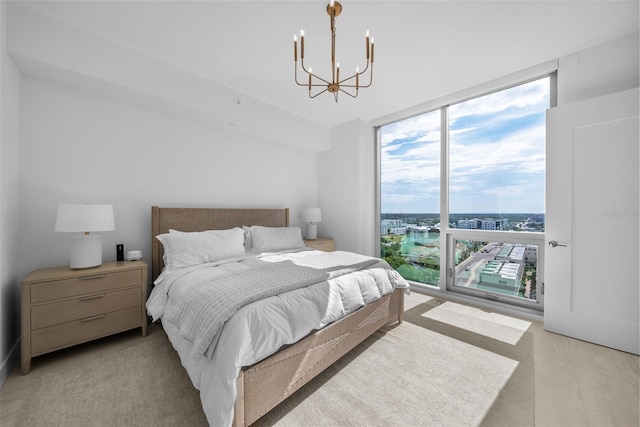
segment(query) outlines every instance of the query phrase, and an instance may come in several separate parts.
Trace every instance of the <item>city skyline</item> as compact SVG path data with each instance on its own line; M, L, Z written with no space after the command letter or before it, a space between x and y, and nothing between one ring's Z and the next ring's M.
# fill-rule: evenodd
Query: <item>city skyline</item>
M449 215L452 216L465 215L469 216L480 215L486 216L487 215L492 215L496 216L501 215L524 215L528 214L533 215L544 215L544 212L500 212L502 213L494 212L450 212ZM440 212L380 212L384 215L440 215Z
M501 230L537 232L544 231L545 225L545 215L542 213L503 213L499 215L494 213L450 213L448 223L450 228L463 228L467 229L472 228L493 229L490 224L482 224L486 221L493 221L497 222L507 220L498 228ZM402 221L403 226L410 225L427 225L432 229L441 230L440 214L436 213L381 213L380 221L383 227L385 221ZM470 224L461 224L461 221L476 221L475 227ZM381 235L385 235L384 228L381 229ZM397 235L397 229L392 232ZM399 227L399 225L395 225L392 227Z

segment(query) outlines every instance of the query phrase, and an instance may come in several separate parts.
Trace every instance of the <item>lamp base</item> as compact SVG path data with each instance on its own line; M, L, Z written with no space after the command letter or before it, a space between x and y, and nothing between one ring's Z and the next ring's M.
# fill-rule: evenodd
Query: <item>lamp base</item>
M306 236L305 238L309 240L313 240L317 239L317 224L313 223L308 223L306 227Z
M99 235L88 234L86 235L71 237L70 266L71 269L84 269L97 267L102 264L102 237Z

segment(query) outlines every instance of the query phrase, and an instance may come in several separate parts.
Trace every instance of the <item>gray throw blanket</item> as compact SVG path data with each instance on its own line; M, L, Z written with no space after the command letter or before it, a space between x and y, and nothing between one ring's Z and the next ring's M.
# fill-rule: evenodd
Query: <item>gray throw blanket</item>
M311 285L362 269L380 262L378 259L347 252L337 252L315 254L296 261L288 260L276 262L253 261L254 267L205 280L191 288L180 302L165 315L168 320L178 325L182 335L195 343L192 356L198 358L206 354L210 356L213 352L224 323L239 309L255 301Z

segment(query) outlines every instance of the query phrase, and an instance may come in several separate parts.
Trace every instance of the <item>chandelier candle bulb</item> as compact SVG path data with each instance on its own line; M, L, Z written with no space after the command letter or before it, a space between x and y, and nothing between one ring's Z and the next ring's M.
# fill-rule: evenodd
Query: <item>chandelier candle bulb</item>
M300 54L301 59L304 59L304 30L301 30L301 56Z
M366 35L366 59L369 60L370 56L370 50L369 34L369 30L367 30Z
M294 61L297 62L297 36L294 35Z
M336 68L336 80L339 84L340 79L339 76L340 71L340 67L339 63L337 63Z
M356 90L358 90L359 82L359 69L360 68L356 67Z
M371 39L371 61L372 65L374 61L374 41L372 37Z

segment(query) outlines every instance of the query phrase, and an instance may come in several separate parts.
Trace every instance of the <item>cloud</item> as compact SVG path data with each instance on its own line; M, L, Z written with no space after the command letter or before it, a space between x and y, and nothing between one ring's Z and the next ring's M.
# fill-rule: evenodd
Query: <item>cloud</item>
M439 141L440 123L440 109L432 112L427 113L383 126L381 133L381 146L385 147L390 144L396 144L400 142L409 142L407 143L423 142L426 135L431 135L431 139L434 135Z
M512 119L520 114L528 114L532 108L538 109L540 105L548 105L549 94L549 79L546 78L497 92L449 106L449 111L450 117L486 116L500 113L502 119Z
M418 183L435 182L439 189L440 163L440 112L436 111L382 127L381 133L382 142L381 147L381 183Z
M504 206L515 212L543 212L544 199L545 143L545 110L548 106L549 80L544 79L450 106L449 184L450 194L450 211L464 212L458 209L481 212L480 205L489 210ZM394 205L398 211L410 212L419 204L423 210L414 212L439 212L440 174L440 110L431 112L381 127L381 177L383 206Z
M503 134L499 140L475 144L459 144L452 137L450 152L450 173L453 180L458 175L462 176L471 175L486 171L497 173L501 171L516 171L520 173L545 171L545 125L536 125L538 126L518 130L509 134Z

